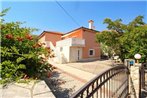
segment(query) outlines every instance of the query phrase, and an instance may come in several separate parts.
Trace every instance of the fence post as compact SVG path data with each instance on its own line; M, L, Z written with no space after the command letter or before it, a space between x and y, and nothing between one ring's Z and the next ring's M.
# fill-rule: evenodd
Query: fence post
M139 69L139 98L141 98L141 93L142 95L141 91L142 85L141 86L142 78L142 65Z
M131 80L130 84L132 88L130 89L132 90L131 93L133 93L135 98L139 98L139 69L141 65L139 64L134 65L136 66L131 66L130 69L130 82ZM132 94L132 96L133 96L133 95Z

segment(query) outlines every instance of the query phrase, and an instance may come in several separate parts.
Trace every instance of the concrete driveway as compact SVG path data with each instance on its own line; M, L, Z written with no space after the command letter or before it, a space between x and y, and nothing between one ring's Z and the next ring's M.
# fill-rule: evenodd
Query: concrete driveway
M112 67L113 63L113 61L111 60L96 60L94 61L87 61L81 62L71 63L65 64L68 66L79 69L85 71L89 72L93 74L97 74Z
M85 62L86 61L82 62L69 63L65 64L58 64L50 60L49 59L49 63L61 70L65 72L71 76L81 81L86 82L87 82L93 78L98 74L104 71L105 70L106 70L112 67L111 65L114 63L110 60L106 60L102 61L102 60L91 61Z

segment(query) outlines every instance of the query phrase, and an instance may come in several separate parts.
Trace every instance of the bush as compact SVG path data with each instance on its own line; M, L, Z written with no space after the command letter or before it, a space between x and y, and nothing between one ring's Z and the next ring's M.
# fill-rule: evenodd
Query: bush
M37 43L35 39L31 34L32 30L33 31L37 29L32 29L24 27L20 27L22 23L18 22L4 23L6 22L2 21L0 22L1 28L1 37L0 35L1 41L1 47L0 45L1 53L1 61L0 68L1 76L2 80L0 81L1 83L5 83L14 81L18 80L22 78L39 78L43 76L46 76L48 72L49 72L53 69L52 68L47 61L47 59L49 56L49 50L42 47L43 44L41 43ZM41 56L42 55L44 56Z

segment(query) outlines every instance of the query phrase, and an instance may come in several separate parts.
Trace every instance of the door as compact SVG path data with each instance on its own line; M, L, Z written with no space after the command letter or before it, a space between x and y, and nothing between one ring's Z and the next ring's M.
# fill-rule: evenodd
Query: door
M80 58L80 50L78 48L78 61Z
M82 59L82 48L75 47L71 47L70 50L70 60L71 62L78 61Z

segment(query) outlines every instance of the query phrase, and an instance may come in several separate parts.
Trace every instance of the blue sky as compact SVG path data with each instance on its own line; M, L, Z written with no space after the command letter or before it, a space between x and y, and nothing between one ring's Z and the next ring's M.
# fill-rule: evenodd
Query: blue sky
M103 24L103 20L106 18L110 18L113 20L121 18L123 21L123 23L128 23L132 20L137 16L142 14L145 18L144 20L147 24L147 1L95 1L73 1L69 2L65 1L59 1L59 2L73 18L77 21L79 25L78 25L74 22L72 20L54 0L50 1L21 1L23 2L15 1L11 2L5 1L2 2L2 9L8 8L11 7L10 11L7 14L4 18L7 22L13 21L17 21L26 22L23 26L38 28L40 30L32 33L38 35L43 32L42 31L46 30L53 31L57 31L65 33L77 28L81 26L88 27L88 20L92 19L96 28L96 30L101 31L106 29L106 24Z

